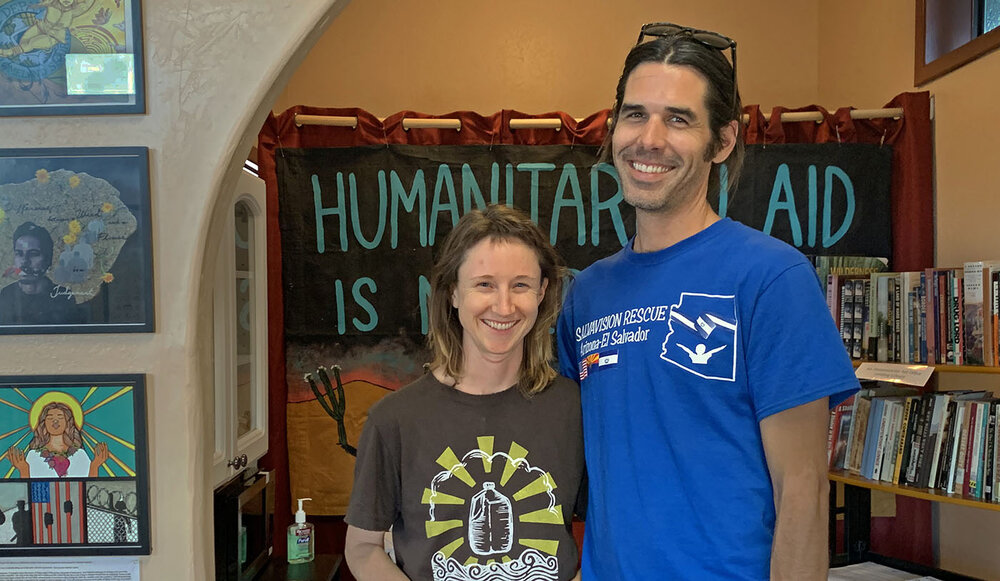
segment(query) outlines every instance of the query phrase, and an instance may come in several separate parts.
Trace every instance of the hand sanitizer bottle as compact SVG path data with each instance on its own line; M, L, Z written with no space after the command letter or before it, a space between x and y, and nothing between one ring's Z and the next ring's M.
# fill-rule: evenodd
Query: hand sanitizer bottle
M303 509L303 501L313 499L309 498L300 498L298 502L298 510L295 515L295 523L287 528L287 559L290 564L311 562L314 558L315 547L313 534L315 525L306 522L306 515Z

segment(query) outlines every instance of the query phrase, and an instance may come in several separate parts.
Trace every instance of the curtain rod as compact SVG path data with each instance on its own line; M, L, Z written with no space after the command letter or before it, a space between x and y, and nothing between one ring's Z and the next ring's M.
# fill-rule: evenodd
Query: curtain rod
M358 117L342 116L330 116L295 114L294 121L297 126L310 125L357 128ZM417 118L403 118L403 130L427 128L461 130L461 120L454 118L437 118L433 119ZM535 119L510 119L510 130L527 129L549 129L560 130L562 126L561 118L539 118ZM852 119L902 118L904 114L903 108L885 108L881 109L857 109L849 111ZM818 123L824 120L823 114L817 111L785 112L780 115L781 122L792 122L813 121ZM744 123L749 122L749 115L744 114L742 118ZM583 119L575 119L578 123Z

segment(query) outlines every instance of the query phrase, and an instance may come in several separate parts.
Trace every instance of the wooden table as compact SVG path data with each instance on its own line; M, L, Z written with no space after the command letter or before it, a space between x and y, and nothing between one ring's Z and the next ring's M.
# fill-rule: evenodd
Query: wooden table
M340 580L339 571L343 555L317 554L312 562L306 563L290 564L284 559L273 559L254 581L336 581Z

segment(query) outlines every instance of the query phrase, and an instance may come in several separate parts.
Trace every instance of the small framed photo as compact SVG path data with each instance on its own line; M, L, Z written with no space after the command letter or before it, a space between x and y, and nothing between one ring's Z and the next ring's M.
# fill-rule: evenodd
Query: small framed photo
M0 116L68 115L145 113L140 0L0 0Z
M147 148L141 147L108 148L0 149L0 334L150 332L154 331L152 251Z
M147 456L145 386L143 375L95 375L87 376L0 376L0 557L150 555L149 490Z

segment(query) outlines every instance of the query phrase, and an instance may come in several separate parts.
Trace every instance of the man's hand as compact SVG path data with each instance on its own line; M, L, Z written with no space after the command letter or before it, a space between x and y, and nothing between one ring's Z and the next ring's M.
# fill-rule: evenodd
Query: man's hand
M776 522L771 558L771 580L818 581L826 580L828 575L828 501L829 488L826 451L829 414L827 397L768 416L759 423L766 459L774 491Z

